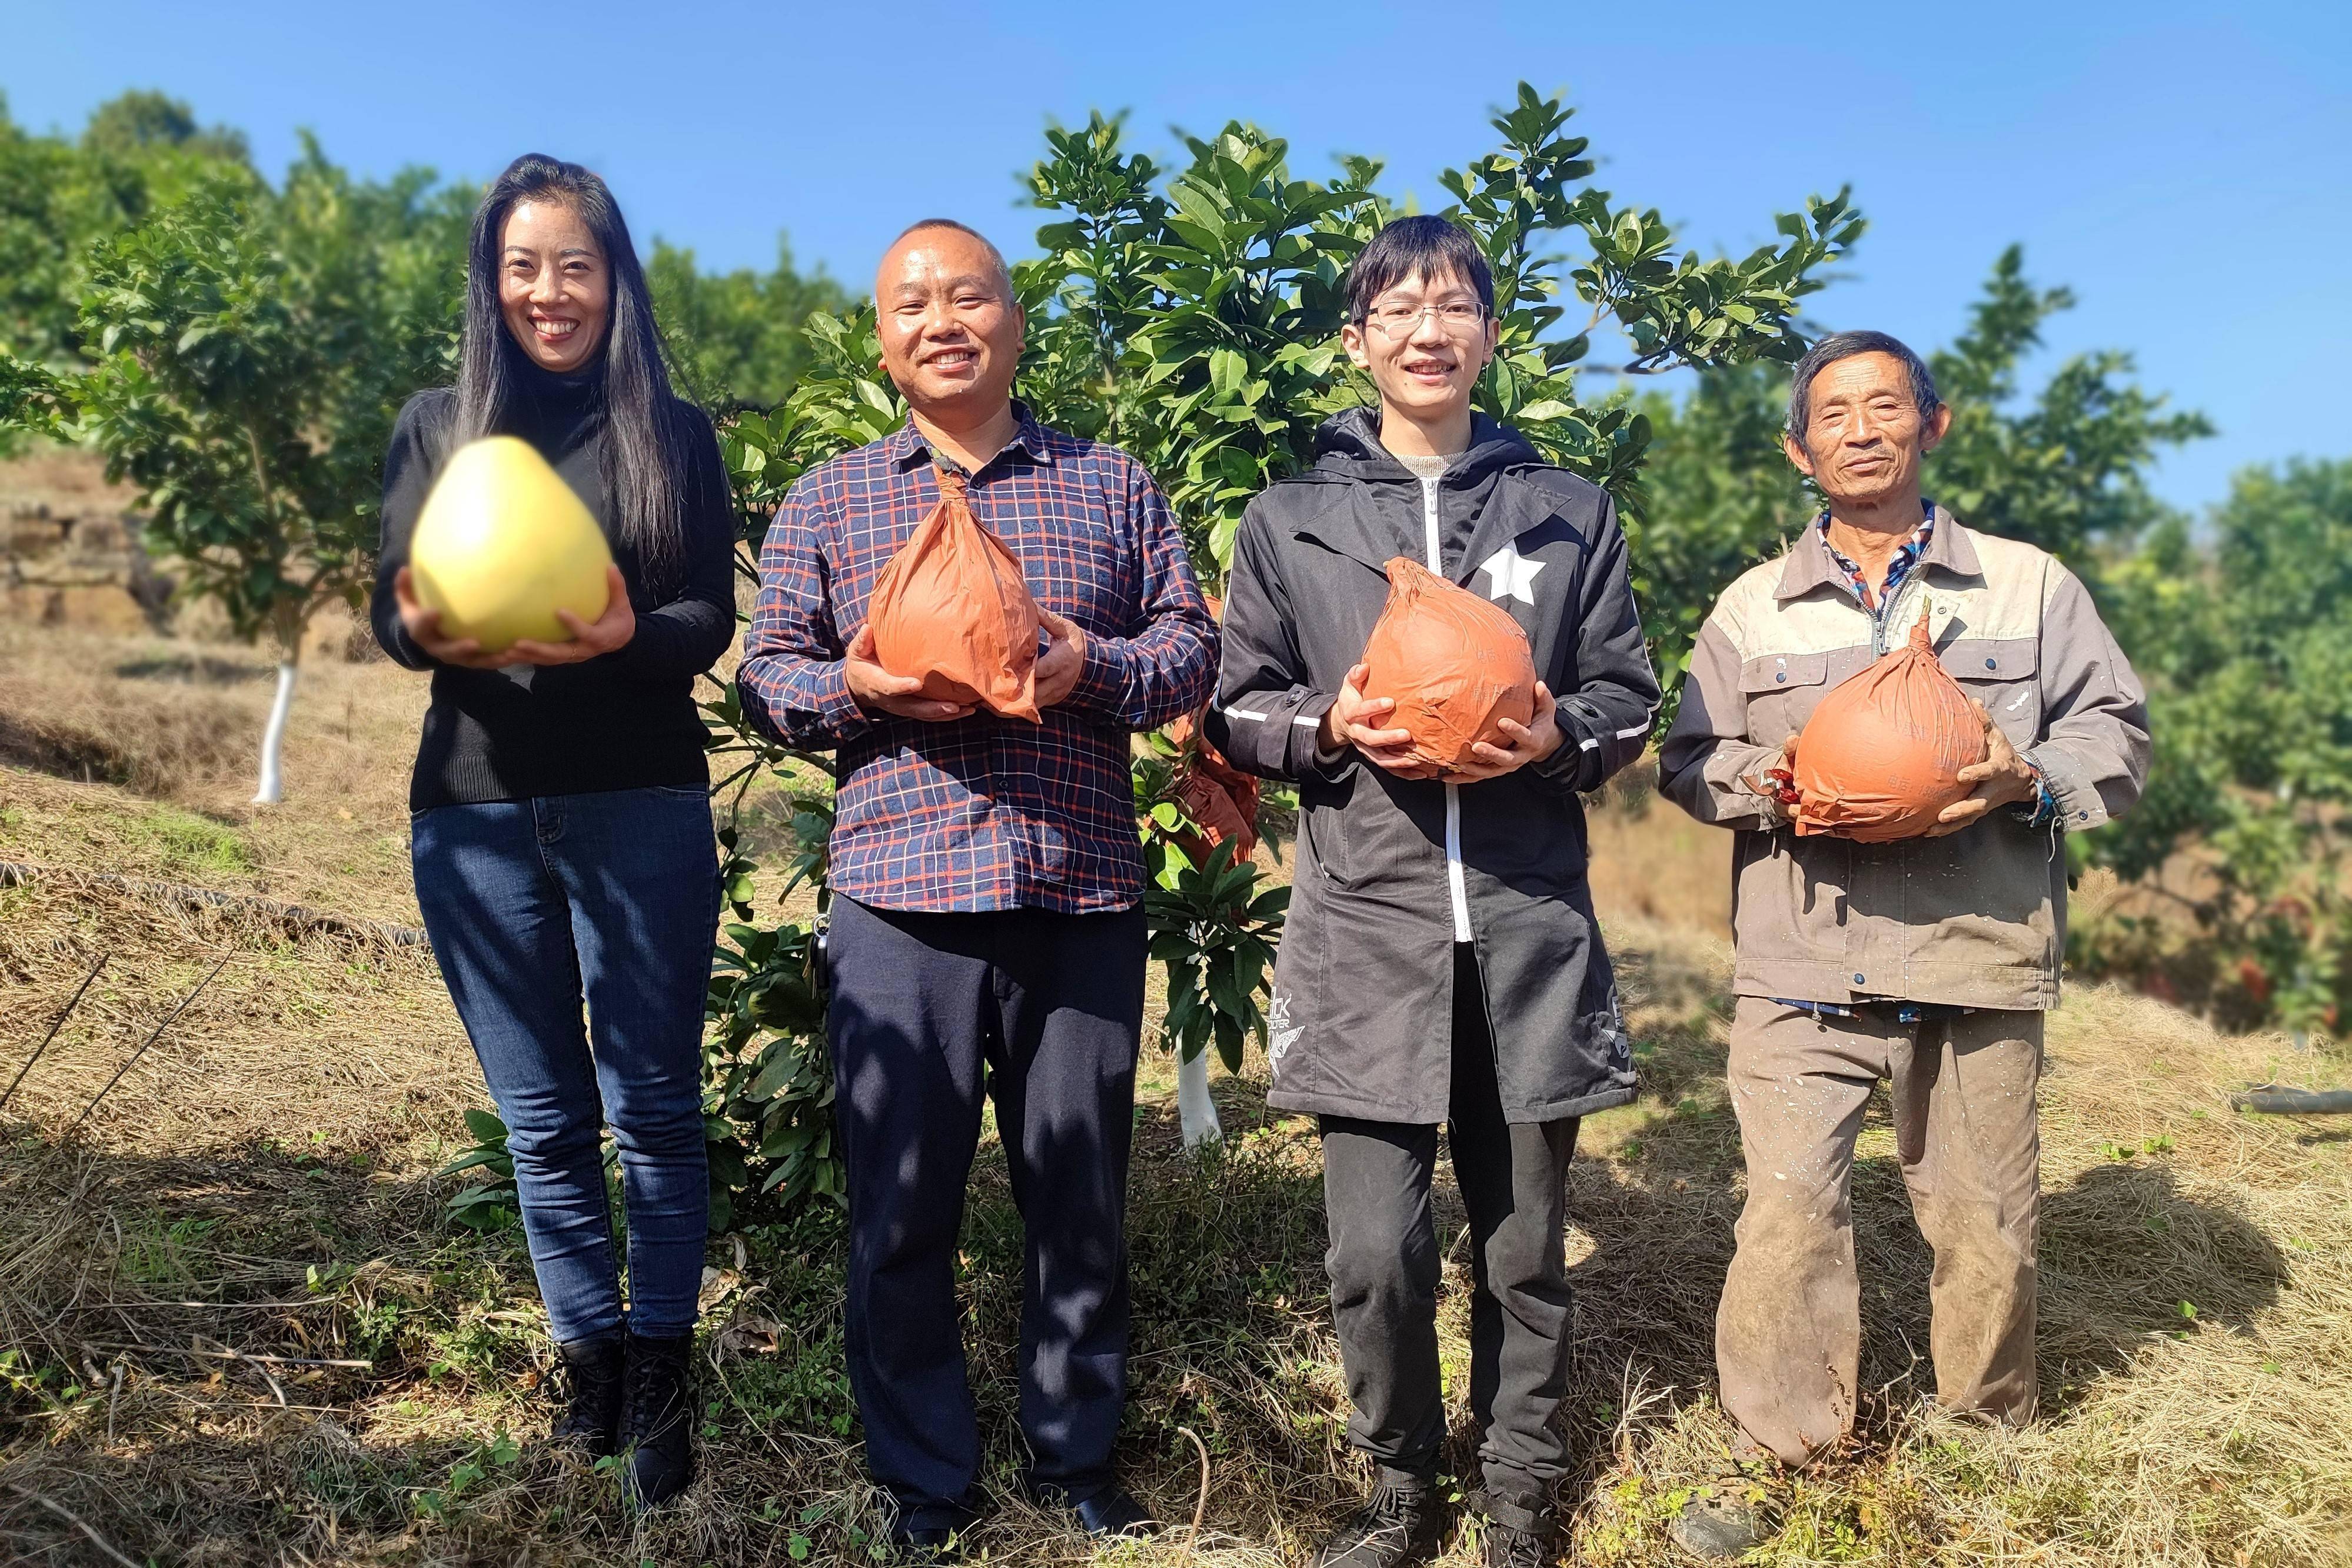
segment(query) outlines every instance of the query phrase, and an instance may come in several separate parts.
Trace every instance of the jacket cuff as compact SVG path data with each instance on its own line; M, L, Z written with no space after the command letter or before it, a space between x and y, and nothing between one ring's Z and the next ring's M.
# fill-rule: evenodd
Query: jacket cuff
M1581 715L1570 709L1563 699L1555 699L1555 719L1562 742L1549 757L1527 766L1535 775L1571 791L1581 793L1597 787L1601 780L1605 766L1601 738L1592 733Z
M2040 774L2042 789L2055 804L2054 826L2068 831L2083 831L2101 826L2110 819L2105 801L2081 767L2061 748L2050 747L2025 751L2021 758Z
M1289 727L1285 758L1293 777L1303 779L1312 774L1337 780L1354 766L1355 748L1343 744L1336 754L1327 758L1321 750L1319 738L1324 716L1333 706L1337 698L1328 693L1305 692L1296 707L1286 713L1278 707L1276 716L1286 717Z

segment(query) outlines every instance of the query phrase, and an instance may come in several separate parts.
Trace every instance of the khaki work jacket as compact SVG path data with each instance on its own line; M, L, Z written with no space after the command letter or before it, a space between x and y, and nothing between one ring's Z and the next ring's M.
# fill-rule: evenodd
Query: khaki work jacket
M2067 864L2061 832L2095 828L2132 805L2144 785L2151 750L2143 689L2079 580L2042 549L1964 528L1938 507L1927 550L1878 617L1865 608L1812 527L1781 559L1749 570L1720 597L1694 647L1677 717L1662 747L1660 789L1697 820L1735 829L1733 921L1738 994L1843 1004L1872 997L1986 1008L2045 1009L2056 1005L2063 946ZM2002 810L1950 836L1875 844L1794 833L1779 806L1743 782L1766 769L1830 689L1904 643L1922 614L1943 667L1987 708L2021 754L2039 768L2059 808L2056 822L2037 829Z

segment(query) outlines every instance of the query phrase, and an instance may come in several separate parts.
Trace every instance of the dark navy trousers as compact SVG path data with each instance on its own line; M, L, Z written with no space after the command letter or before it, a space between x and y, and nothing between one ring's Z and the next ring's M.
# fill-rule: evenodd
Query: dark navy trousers
M971 1519L981 1451L955 1293L955 1258L985 1092L992 1102L1025 1236L1019 1402L1032 1491L1079 1502L1107 1488L1125 1391L1129 1308L1124 1221L1147 939L1141 909L1084 915L1030 910L962 914L885 911L836 898L828 942L829 1031L848 1186L847 1360L873 1473L910 1528L960 1527Z

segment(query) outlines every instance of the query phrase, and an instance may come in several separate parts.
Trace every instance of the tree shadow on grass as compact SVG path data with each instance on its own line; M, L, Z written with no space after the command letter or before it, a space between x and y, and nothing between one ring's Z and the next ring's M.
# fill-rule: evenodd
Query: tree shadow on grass
M0 1312L47 1382L0 1390L0 1533L58 1562L97 1561L84 1536L16 1486L59 1502L134 1556L201 1563L405 1553L432 1561L506 1561L521 1554L786 1563L794 1533L813 1542L810 1563L857 1561L877 1521L842 1365L839 1216L751 1228L741 1289L716 1314L773 1324L773 1345L722 1350L704 1385L715 1403L703 1482L679 1513L634 1538L612 1511L609 1479L529 1448L547 1421L544 1340L520 1239L454 1232L440 1215L452 1184L413 1173L391 1180L334 1157L263 1146L176 1158L68 1154L31 1181L49 1133L17 1122L0 1133ZM1208 1536L1296 1552L1356 1505L1364 1479L1343 1443L1347 1401L1328 1316L1319 1155L1309 1119L1265 1115L1261 1082L1216 1078L1227 1145L1198 1155L1181 1150L1172 1104L1144 1108L1128 1221L1135 1311L1120 1473L1164 1517L1189 1523L1200 1482L1196 1436L1212 1457ZM1604 1467L1629 1392L1690 1400L1714 1392L1712 1324L1739 1202L1738 1134L1721 1084L1720 994L1627 960L1647 1087L1639 1108L1600 1119L1569 1177L1579 1316L1563 1422L1574 1443L1570 1505ZM2242 1327L2276 1300L2286 1269L2258 1227L2208 1188L2190 1192L2161 1159L2081 1171L2044 1198L2041 1355L2057 1420L2067 1418L2066 1388L2095 1372L2122 1371L2193 1301L2200 1322ZM994 1515L975 1543L1006 1562L1071 1558L1066 1523L1020 1504L1016 1381L1022 1236L1000 1153L985 1143L976 1164L960 1257L966 1338ZM1886 1412L1933 1388L1925 1361L1928 1264L1889 1155L1857 1161L1854 1204L1864 1291L1865 1375ZM1457 1252L1440 1304L1454 1334L1466 1278ZM262 1365L184 1353L225 1345L296 1359ZM1462 1219L1443 1163L1441 1242L1452 1249ZM1465 1431L1448 1456L1454 1474L1475 1474ZM368 1359L367 1369L302 1367L301 1359ZM500 1429L524 1441L519 1456L498 1459Z
M1605 1464L1612 1420L1633 1390L1674 1391L1673 1403L1716 1392L1712 1329L1745 1188L1737 1124L1723 1080L1730 998L1713 981L1636 950L1620 956L1644 1082L1639 1111L1607 1158L1580 1158L1570 1177L1570 1219L1591 1239L1591 1251L1570 1270L1579 1291L1578 1345L1565 1418L1589 1467ZM2244 1330L2275 1301L2289 1277L2284 1258L2247 1212L2210 1185L2192 1194L2162 1158L2088 1167L2043 1189L2039 1252L2039 1361L2047 1414L2063 1421L2092 1376L2126 1371L2156 1336L2189 1328L2181 1302L2192 1302L2197 1321ZM1862 1291L1865 1421L1904 1410L1936 1386L1927 1352L1932 1252L1916 1228L1895 1156L1884 1087L1871 1097L1852 1184L1855 1241Z

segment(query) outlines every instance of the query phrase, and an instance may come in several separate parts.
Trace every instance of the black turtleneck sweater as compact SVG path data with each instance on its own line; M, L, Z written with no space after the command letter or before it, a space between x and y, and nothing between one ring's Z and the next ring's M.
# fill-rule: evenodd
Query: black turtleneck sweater
M635 637L616 651L573 665L476 670L441 664L415 644L400 620L392 583L407 559L414 526L445 455L458 402L453 389L418 392L402 410L385 462L381 549L372 606L373 629L391 658L412 669L431 670L434 681L409 792L412 809L657 786L708 787L704 724L691 696L694 679L718 660L733 634L735 517L713 430L706 416L681 402L688 439L684 548L668 586L656 593L634 553L611 540L636 615ZM606 423L595 374L563 377L527 369L525 395L505 423L506 432L530 442L581 497L611 539L613 526L600 467Z

